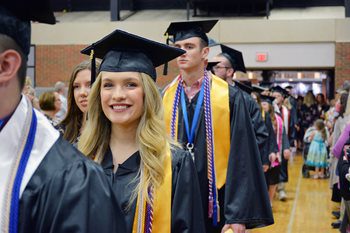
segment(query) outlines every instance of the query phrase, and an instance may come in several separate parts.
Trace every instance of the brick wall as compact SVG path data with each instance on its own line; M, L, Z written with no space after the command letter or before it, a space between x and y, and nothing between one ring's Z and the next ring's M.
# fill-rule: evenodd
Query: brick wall
M350 80L350 43L336 43L335 67L335 89L338 89L342 85L345 80Z
M82 61L89 58L88 56L80 54L80 50L87 46L84 45L38 45L35 47L36 65L35 63L36 86L39 87L51 87L58 81L63 81L68 84L71 73L74 67ZM174 60L169 63L168 75L164 76L163 73L163 66L157 67L157 75L158 77L157 82L160 87L163 87L167 84L177 75L178 71L176 67L176 61Z
M80 50L86 46L82 45L37 45L35 48L36 63L35 66L36 86L41 87L50 87L54 85L58 81L63 81L68 84L70 76L74 66L78 64L85 59L89 59L89 57L84 55L80 54Z

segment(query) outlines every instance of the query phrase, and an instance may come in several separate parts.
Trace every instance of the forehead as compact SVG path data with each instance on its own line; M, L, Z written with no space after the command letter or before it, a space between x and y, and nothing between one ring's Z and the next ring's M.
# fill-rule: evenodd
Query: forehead
M228 62L227 58L226 58L222 56L216 56L212 59L214 63L215 62L219 62L222 63L227 64Z
M278 97L283 97L281 93L279 92L275 92L277 91L273 92L273 96Z
M140 74L137 72L112 72L102 71L101 74L102 82L103 80L112 79L118 81L120 81L126 79L133 79L140 80Z
M177 41L173 44L176 45L192 44L199 45L201 41L202 40L198 37L192 37L190 38L185 39L183 40Z

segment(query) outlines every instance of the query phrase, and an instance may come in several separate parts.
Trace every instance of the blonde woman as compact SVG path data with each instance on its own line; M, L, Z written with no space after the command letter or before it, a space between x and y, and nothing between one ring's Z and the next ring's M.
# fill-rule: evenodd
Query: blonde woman
M182 50L166 46L122 31L117 30L81 52L88 54L92 53L97 57L104 57L100 68L100 72L92 88L89 99L88 121L78 144L79 149L86 155L101 164L113 186L119 204L123 210L128 232L204 232L204 226L198 182L193 162L190 155L183 151L174 147L172 149L166 135L165 125L163 119L163 108L160 94L154 82L156 77L155 67L182 54Z

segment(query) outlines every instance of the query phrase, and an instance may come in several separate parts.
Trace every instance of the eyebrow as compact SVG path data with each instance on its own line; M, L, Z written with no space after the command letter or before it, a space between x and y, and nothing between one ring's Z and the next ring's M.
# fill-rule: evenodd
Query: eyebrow
M132 81L139 81L139 79L135 77L128 77L122 80L125 82ZM115 81L110 78L106 77L107 78L102 78L102 81L108 82L112 82Z

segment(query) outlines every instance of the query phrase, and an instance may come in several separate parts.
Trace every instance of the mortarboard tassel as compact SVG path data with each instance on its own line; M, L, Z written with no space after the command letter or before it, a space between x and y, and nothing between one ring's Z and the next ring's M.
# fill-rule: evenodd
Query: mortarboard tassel
M91 63L91 85L95 82L96 76L96 61L94 51L94 49L91 49L90 55Z
M167 75L168 73L168 62L167 62L164 64L163 75ZM169 35L167 32L165 36L166 36L166 44L169 45Z

